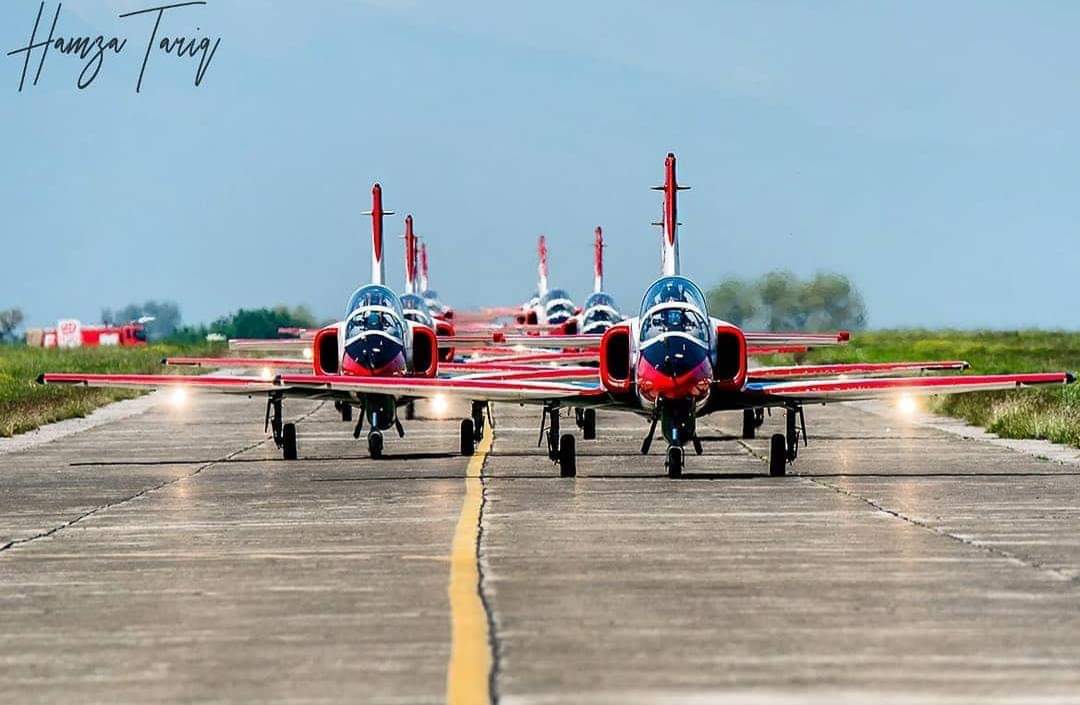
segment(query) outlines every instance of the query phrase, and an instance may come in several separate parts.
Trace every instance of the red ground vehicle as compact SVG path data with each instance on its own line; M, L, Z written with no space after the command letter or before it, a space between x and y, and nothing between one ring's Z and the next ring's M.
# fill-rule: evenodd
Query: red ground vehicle
M118 325L107 324L83 325L76 319L64 319L57 322L56 328L26 330L26 345L37 347L69 347L126 346L145 345L147 341L145 327L146 319Z

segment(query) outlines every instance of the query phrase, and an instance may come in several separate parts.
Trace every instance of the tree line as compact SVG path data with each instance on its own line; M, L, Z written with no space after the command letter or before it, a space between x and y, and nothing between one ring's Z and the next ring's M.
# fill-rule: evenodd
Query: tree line
M707 295L710 313L741 327L777 331L819 331L844 329L849 330L865 328L867 319L867 311L862 295L848 277L837 273L820 272L805 280L788 271L776 270L765 274L755 279L727 278L708 290Z

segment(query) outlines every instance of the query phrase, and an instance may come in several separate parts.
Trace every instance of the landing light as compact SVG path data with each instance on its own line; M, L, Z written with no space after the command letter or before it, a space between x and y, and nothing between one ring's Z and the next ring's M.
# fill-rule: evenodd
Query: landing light
M304 348L302 352L302 356L306 359L312 359L313 355L311 348Z
M449 402L445 395L441 394L437 394L431 398L431 407L434 414L440 417L444 416L448 410L449 406Z
M169 396L169 404L175 408L183 407L186 404L188 395L186 387L178 386L173 389Z
M918 411L919 407L917 400L912 396L908 394L902 394L897 401L897 410L903 415L907 417L911 417Z
M262 367L260 374L261 379L265 381L273 381L273 370L269 367Z

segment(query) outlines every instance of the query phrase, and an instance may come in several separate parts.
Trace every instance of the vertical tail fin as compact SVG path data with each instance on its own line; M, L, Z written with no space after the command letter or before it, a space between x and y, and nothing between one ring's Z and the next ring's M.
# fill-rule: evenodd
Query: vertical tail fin
M410 294L417 294L416 285L417 255L416 238L413 229L413 219L411 215L406 215L405 220L404 245L405 245L405 293Z
M426 244L421 243L419 252L420 258L420 270L419 281L421 293L429 290L428 265L428 259L427 255Z
M598 225L595 230L594 257L594 292L599 292L603 291L603 247L604 249L602 230Z
M677 191L686 190L690 187L678 185L676 177L676 158L674 154L669 152L665 161L665 183L661 186L653 187L653 190L662 191L664 196L662 215L662 220L653 224L662 227L663 232L661 256L662 276L680 275L680 268L677 230L679 223L677 217Z
M539 258L538 269L538 295L542 297L548 292L548 268L546 239L544 235L540 235L538 242L538 254Z
M364 214L372 216L372 272L371 283L381 285L385 284L385 265L383 257L383 219L385 215L392 215L394 211L384 211L382 204L382 192L380 184L374 183L372 190L372 207L370 211L365 211Z

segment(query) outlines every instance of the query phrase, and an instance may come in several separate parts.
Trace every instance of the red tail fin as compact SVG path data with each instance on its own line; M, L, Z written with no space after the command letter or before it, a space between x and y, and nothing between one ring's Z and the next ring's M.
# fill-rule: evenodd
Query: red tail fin
M603 289L603 250L604 246L603 241L602 228L598 225L595 230L594 257L594 292L601 292Z
M428 270L428 262L426 244L421 243L420 248L420 279L419 281L421 292L425 292L429 290Z
M538 254L539 258L538 271L538 295L542 297L547 293L548 287L548 264L547 257L548 253L546 245L546 239L544 235L540 235L538 242Z
M405 292L409 294L417 293L416 287L417 252L416 241L416 237L413 230L413 219L411 215L405 216L405 231L404 235L405 247L405 271L406 275Z
M383 258L383 220L385 215L392 215L393 211L384 211L382 204L382 192L380 184L374 183L372 190L372 207L370 211L365 211L364 214L372 216L372 272L371 283L381 285L385 283L385 264Z
M662 216L662 220L654 225L659 225L663 228L662 251L662 275L667 276L680 274L677 231L678 224L677 213L677 191L690 189L689 187L678 185L676 177L676 158L674 154L669 152L665 161L665 180L662 186L653 187L653 189L663 191L664 197Z

